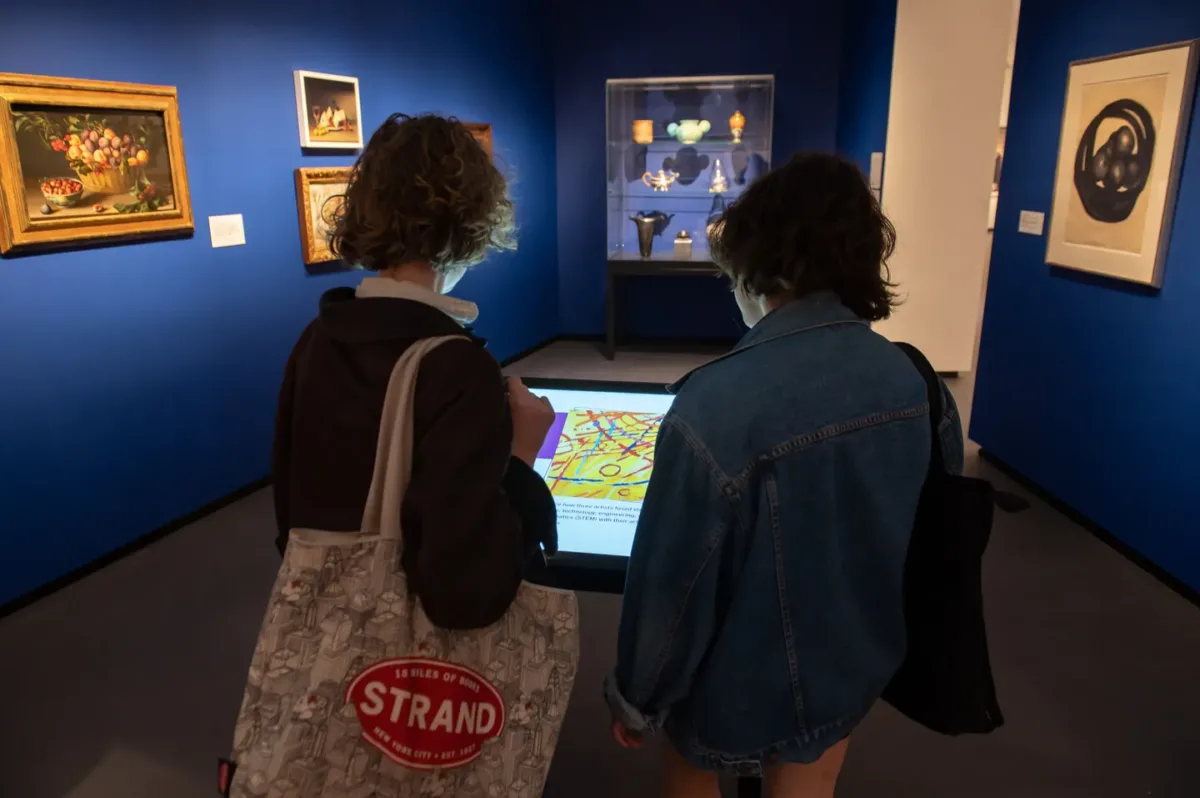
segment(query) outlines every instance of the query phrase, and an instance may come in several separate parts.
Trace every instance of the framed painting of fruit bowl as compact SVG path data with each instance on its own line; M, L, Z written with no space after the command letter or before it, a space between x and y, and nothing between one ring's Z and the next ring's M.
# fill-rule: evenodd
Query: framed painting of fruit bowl
M71 245L83 242L191 233L193 224L175 87L154 86L0 73L0 254L15 250Z
M300 168L295 170L295 177L303 260L308 266L336 261L338 257L330 250L329 239L342 206L352 170L351 166L332 168Z
M363 135L360 123L361 111L358 78L298 70L294 74L298 120L302 147L322 149L360 149L363 145Z
M1046 263L1160 289L1170 244L1177 194L1180 186L1200 62L1200 39L1073 62L1069 65L1051 217L1047 236Z

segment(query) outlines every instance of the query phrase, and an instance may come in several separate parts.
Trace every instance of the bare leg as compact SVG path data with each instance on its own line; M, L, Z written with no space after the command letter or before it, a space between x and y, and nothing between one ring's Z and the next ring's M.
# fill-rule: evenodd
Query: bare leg
M783 764L774 766L768 770L766 781L770 798L833 798L837 780L842 768L849 742L848 738L841 741L826 751L817 762L809 764Z
M664 742L665 756L665 798L720 798L719 778L717 773L699 770L694 767L668 742Z

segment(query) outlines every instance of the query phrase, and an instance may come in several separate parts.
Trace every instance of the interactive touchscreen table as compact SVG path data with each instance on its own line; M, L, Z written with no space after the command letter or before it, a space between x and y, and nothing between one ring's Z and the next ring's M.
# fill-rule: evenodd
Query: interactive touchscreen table
M550 560L550 569L560 587L571 589L621 594L636 525L654 464L654 449L659 427L674 398L662 384L616 383L526 378L525 382L533 394L549 398L557 414L534 468L545 478L557 504L559 553ZM761 794L761 779L740 778L737 787L738 798L758 798Z
M532 393L550 399L557 415L534 467L546 480L557 505L559 554L552 559L551 570L563 587L620 594L639 515L653 467L654 449L660 423L674 399L662 384L610 383L567 380L526 379Z

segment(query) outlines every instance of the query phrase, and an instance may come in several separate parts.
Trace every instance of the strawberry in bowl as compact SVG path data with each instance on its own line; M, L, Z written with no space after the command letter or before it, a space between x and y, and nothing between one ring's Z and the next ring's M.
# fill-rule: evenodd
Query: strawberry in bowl
M50 178L42 181L40 189L47 202L52 206L59 208L69 208L75 205L81 198L84 192L84 185L80 180L73 178Z

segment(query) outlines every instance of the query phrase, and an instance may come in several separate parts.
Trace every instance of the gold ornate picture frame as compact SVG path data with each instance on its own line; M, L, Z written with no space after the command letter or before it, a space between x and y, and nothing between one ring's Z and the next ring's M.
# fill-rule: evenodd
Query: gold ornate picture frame
M176 91L173 87L0 73L0 255L16 250L69 246L83 243L191 233L194 229Z
M314 265L337 260L337 256L330 250L328 236L343 201L352 171L351 167L331 168L299 168L295 170L295 181L303 261L307 265Z

